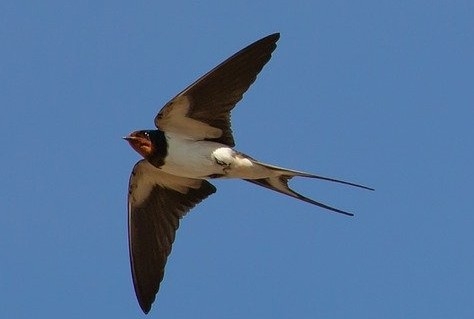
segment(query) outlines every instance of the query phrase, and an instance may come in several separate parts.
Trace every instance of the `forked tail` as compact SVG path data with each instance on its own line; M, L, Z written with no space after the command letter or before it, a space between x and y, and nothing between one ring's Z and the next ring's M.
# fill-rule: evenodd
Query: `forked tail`
M312 204L328 210L346 215L353 216L353 214L327 205L308 198L292 190L288 185L288 181L293 177L298 176L318 179L333 182L339 183L373 191L374 189L366 186L341 180L307 173L299 171L291 170L259 162L254 162L258 165L261 165L275 172L275 176L259 179L245 179L247 181L258 185L281 193L295 198Z

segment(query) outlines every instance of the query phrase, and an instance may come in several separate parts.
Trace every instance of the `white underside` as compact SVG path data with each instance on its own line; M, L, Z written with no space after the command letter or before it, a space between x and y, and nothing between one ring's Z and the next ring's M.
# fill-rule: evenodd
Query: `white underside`
M189 139L170 133L166 133L168 145L168 152L165 164L160 168L165 172L173 175L192 178L204 178L214 175L221 175L225 178L260 179L276 175L276 172L256 163L229 147L223 144L207 141L197 141Z

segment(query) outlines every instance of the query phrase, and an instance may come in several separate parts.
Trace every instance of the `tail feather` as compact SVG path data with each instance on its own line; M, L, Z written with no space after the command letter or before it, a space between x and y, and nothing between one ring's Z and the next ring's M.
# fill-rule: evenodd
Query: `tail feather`
M267 178L255 179L244 179L247 181L255 184L281 193L306 202L320 207L334 212L350 216L355 214L338 209L306 197L292 190L288 185L288 181L292 178L296 176L312 178L324 180L339 183L373 191L374 189L366 186L332 178L311 174L299 171L291 170L259 162L255 162L256 164L261 165L271 170L275 171L276 175Z
M288 187L287 182L291 177L283 177L283 176L279 178L277 177L262 179L250 180L252 179L244 179L247 181L267 188L295 198L312 204L328 210L350 216L352 216L355 214L348 212L344 211L327 205L313 200L302 195L294 191Z
M333 178L326 177L295 170L288 169L268 164L260 162L253 160L254 163L265 167L271 170L278 172L280 175L292 177L297 176L312 178L343 184L351 186L368 190L374 191L375 189L359 184Z

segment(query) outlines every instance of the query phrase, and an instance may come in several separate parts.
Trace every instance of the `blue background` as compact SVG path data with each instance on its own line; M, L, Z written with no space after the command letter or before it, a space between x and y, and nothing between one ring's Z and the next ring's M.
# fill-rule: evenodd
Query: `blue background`
M238 50L265 35L279 31L282 35L273 57L232 115L237 149L269 163L366 184L377 189L371 192L311 179L294 179L290 185L302 194L357 214L352 218L332 213L241 181L214 181L219 191L188 214L181 224L160 292L149 317L154 318L474 318L473 122L474 118L474 5L472 1L208 1L204 3L181 1L1 1L0 6L0 141L2 148L0 155L0 318L143 318L133 292L128 260L126 198L129 173L139 156L120 138L136 129L152 128L154 117L163 104L195 79Z

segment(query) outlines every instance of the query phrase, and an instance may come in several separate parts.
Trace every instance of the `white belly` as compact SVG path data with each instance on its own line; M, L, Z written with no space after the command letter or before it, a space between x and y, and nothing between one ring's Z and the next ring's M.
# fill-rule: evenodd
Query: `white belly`
M217 149L224 146L220 144L206 141L195 141L173 136L167 136L168 148L168 152L165 163L162 167L163 170L168 173L179 176L194 178L202 178L213 174L217 174L220 168L216 161L212 157L212 153Z
M168 145L168 152L165 163L161 168L165 172L175 175L192 178L205 178L215 175L230 178L242 178L251 179L264 178L274 174L263 166L256 164L249 159L243 156L229 147L223 144L207 141L194 141L170 134L166 134Z

